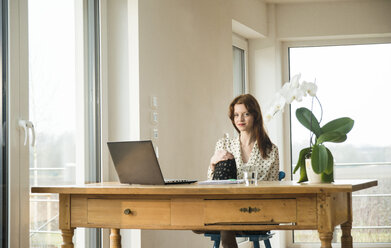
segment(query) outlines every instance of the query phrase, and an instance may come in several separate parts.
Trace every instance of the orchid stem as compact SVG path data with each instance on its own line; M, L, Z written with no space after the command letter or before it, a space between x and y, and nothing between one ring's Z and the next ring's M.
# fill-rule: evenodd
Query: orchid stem
M313 136L312 125L312 121L313 119L311 114L310 122L310 126L311 130L310 135L310 146L311 148L313 144L312 141ZM311 103L311 113L313 113L313 106L314 98L313 96Z
M320 101L317 96L316 96L312 98L311 105L311 111L313 114L313 109L314 99L315 97L318 102L320 107L321 112L320 121L319 119L319 124L321 123L323 116L323 108ZM311 114L310 125L311 129L310 136L310 147L314 146L313 145L313 136L314 134L312 130L312 116Z
M315 97L317 100L319 104L321 112L320 120L319 121L319 125L321 123L323 116L323 109L320 101L316 95Z

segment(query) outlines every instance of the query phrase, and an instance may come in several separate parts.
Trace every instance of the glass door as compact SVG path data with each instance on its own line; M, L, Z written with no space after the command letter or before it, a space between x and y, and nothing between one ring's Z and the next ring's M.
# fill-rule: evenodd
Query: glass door
M94 124L99 122L96 114L90 111L99 111L99 106L92 105L96 102L94 98L100 94L94 84L99 81L95 74L91 75L91 71L96 72L95 66L100 64L95 58L100 56L91 56L91 51L96 51L97 38L94 34L95 26L91 21L87 8L90 4L99 1L75 0L28 0L29 79L29 119L34 124L35 132L35 142L30 142L29 166L30 174L30 186L63 185L99 181L100 164L95 155L99 153L100 147L96 142L96 135L99 131ZM59 199L57 194L30 194L30 247L59 247L62 242L61 232L58 228ZM99 233L77 228L73 239L77 247L99 247Z
M77 27L82 26L82 17L78 18L77 6L76 1L62 0L29 0L28 5L29 37L29 113L30 119L34 124L36 136L34 144L30 144L30 186L57 185L65 185L83 181L83 173L75 173L83 171L84 161L83 157L84 145L83 132L84 128L79 129L83 122L78 112L83 110L83 100L76 96L83 96L83 89L77 86L83 84L83 77L77 69L77 65L83 66L82 57L77 52L83 45L83 37L80 37L77 31ZM58 194L30 194L30 247L57 247L63 242L58 227ZM76 152L82 150L81 155Z

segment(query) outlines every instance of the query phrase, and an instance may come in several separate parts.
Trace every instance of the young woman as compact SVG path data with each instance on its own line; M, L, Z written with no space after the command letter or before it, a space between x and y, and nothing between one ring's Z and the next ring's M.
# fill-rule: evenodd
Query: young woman
M272 143L265 130L261 110L257 101L250 93L236 97L229 106L229 116L233 125L239 134L237 138L225 138L218 141L216 145L215 152L211 159L207 177L212 180L215 166L218 162L230 159L235 159L237 170L237 178L242 179L244 170L247 165L258 171L258 180L271 181L278 181L279 165L279 161L278 148ZM237 248L235 236L235 231L221 231L221 237L223 248Z

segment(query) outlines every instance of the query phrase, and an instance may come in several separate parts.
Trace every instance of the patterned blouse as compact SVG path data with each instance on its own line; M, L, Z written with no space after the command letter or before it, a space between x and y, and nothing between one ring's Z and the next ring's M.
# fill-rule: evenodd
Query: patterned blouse
M258 180L267 181L277 181L279 172L279 158L278 149L276 145L272 144L272 147L266 159L262 158L261 154L256 141L255 142L248 161L246 164L243 162L241 154L241 149L239 137L234 138L224 138L219 140L216 144L215 151L221 150L225 150L233 154L237 167L237 179L243 179L243 175L244 167L247 166L254 167L258 172ZM211 167L209 165L208 174L208 180L212 180L213 175Z

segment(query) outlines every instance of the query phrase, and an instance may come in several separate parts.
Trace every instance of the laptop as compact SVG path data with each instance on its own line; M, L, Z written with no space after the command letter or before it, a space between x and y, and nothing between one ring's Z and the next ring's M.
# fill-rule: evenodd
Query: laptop
M175 179L173 180L164 180L151 140L144 141L135 141L113 142L108 142L108 147L117 173L120 181L120 183L129 184L160 185L171 184L187 184L196 182L196 180Z

